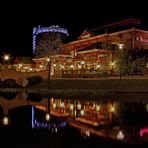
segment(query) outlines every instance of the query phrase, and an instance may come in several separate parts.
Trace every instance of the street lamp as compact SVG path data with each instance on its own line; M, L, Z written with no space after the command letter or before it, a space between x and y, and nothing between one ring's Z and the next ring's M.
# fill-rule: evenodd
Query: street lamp
M49 56L46 60L48 64L48 83L50 83L50 79L51 71L51 58Z
M114 76L114 72L115 62L112 62L110 63L111 67L112 76Z
M9 121L8 116L4 116L3 119L3 123L4 125L8 125Z
M9 57L10 59L9 55L4 55L4 61L9 61Z
M121 54L124 44L118 44L118 47L120 51L119 56L120 60L120 64L119 71L120 81L122 78L121 70L122 58L121 60L122 56L121 57L122 52Z

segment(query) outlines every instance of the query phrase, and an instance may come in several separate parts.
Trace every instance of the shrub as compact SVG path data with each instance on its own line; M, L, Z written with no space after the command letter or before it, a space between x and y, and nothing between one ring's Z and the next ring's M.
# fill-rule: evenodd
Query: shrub
M2 118L3 114L3 109L1 105L0 107L0 118Z
M12 79L8 79L4 80L2 83L1 81L0 87L10 88L19 87L19 86L16 82L16 80Z
M40 75L36 75L36 76L29 77L27 78L28 82L28 85L33 85L41 82L42 81L42 77Z

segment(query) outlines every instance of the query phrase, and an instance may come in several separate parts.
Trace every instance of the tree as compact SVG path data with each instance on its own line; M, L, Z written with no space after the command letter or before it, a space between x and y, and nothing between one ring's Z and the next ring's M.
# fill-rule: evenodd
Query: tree
M132 55L129 50L128 50L124 48L123 49L119 49L117 46L114 51L114 55L113 58L115 62L116 60L117 69L118 73L122 74L123 75L131 75L133 70L133 62L134 60Z
M49 33L44 33L40 35L38 41L37 39L36 53L36 57L47 57L48 60L49 58L48 65L48 70L49 68L48 77L48 82L50 82L51 65L52 60L52 56L58 53L61 53L63 49L62 46L63 42L62 44L62 34L57 32L47 32Z

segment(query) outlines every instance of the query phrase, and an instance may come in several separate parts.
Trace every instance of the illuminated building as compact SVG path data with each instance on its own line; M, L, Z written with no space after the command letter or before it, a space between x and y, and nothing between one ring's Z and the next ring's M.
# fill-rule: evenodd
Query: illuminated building
M122 50L131 51L137 53L142 51L142 52L147 54L148 44L148 31L139 28L140 24L140 20L135 18L131 18L129 19L121 20L110 24L91 29L85 29L76 41L69 42L63 45L64 50L63 53L51 56L51 77L58 78L62 78L73 77L77 78L96 77L100 77L101 75L114 76L115 72L120 69L120 75L121 73L121 67L119 67L114 60L114 55L115 49ZM67 30L63 29L58 26L44 27L33 28L33 52L35 53L36 40L36 36L41 33L48 32L59 32L68 35ZM40 58L33 58L34 66L28 71L42 71L47 69L48 61L47 62L48 57L44 57ZM144 63L144 70L146 73L148 66L148 62ZM21 68L19 64L17 69Z

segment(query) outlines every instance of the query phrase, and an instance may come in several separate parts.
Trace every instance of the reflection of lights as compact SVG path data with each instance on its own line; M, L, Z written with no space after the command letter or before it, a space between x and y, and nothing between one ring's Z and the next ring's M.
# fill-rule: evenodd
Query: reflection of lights
M58 130L56 127L55 130L56 134Z
M19 64L19 67L22 67L22 64Z
M125 44L118 44L119 49L122 49L124 45Z
M96 64L96 68L98 68L102 67L98 64L97 66Z
M90 136L90 131L89 130L85 130L87 131L85 132L88 137Z
M53 64L54 67L56 67L56 64Z
M148 103L146 106L146 110L148 111Z
M65 107L64 102L61 102L60 104L60 108L64 108Z
M57 108L56 107L56 103L53 103L53 109Z
M84 65L86 63L83 61L81 61L81 64Z
M78 69L81 69L83 67L80 65L78 65Z
M50 60L50 58L47 58L46 61L49 62Z
M70 65L70 68L74 68L74 66L72 65Z
M124 135L122 131L120 130L117 135L117 139L122 140L124 139Z
M115 63L113 62L110 63L111 66L115 66Z
M54 101L54 99L52 98L50 100L52 104Z
M72 104L70 104L70 110L73 110L74 109L74 105Z
M84 116L85 112L86 111L82 110L80 112L81 116Z
M140 130L140 137L144 136L143 135L148 133L148 128L147 127L142 129L141 127Z
M64 69L64 67L65 66L61 65L61 68Z
M50 123L38 122L35 118L35 108L36 107L32 106L32 128L42 128L46 129L44 128L51 129L55 128L55 133L56 131L56 127L57 129L57 130L61 128L65 128L63 127L67 126L67 122L64 121L64 122L56 124L54 123Z
M115 107L112 106L110 109L111 112L114 112L115 111Z
M7 116L6 115L3 119L3 123L4 125L8 125L9 121Z
M49 121L50 119L50 114L48 112L46 115L46 121Z
M96 105L96 111L100 111L100 105Z
M80 103L78 104L77 105L78 110L82 109L81 108L81 104Z

